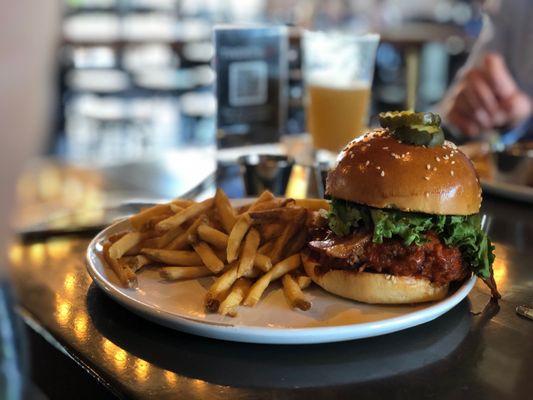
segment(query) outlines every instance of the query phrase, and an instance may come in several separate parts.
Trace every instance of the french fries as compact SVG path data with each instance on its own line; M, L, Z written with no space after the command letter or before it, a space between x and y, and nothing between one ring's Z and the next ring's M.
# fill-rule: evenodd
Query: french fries
M295 220L287 225L283 232L275 241L272 249L270 255L271 260L275 263L281 259L284 253L285 248L291 238L294 234L296 232L303 227L305 221L306 215L305 209L299 209L298 212L299 216L295 216Z
M218 311L221 315L228 315L232 317L236 317L236 309L238 305L240 305L251 285L250 281L245 278L239 278L232 287L229 293L219 306Z
M251 225L252 220L249 215L245 213L238 218L230 234L228 239L227 254L227 261L231 262L238 258L238 254L239 248L244 237Z
M287 301L291 308L298 308L304 311L309 310L311 306L311 304L300 288L300 287L293 277L289 274L285 274L282 279L283 289Z
M249 211L250 216L255 224L259 224L270 223L274 221L288 222L294 220L300 213L302 209L292 208L278 208L259 211Z
M305 244L307 239L307 229L304 228L306 227L302 227L293 237L286 248L285 255L291 255L296 253L300 251Z
M170 208L169 204L161 204L143 210L139 213L130 217L129 221L132 227L136 230L141 230L148 221L154 217L158 216L163 215L169 212Z
M268 272L272 267L272 263L270 258L264 254L256 253L253 264L254 267L264 272Z
M295 279L298 285L302 290L307 288L312 282L311 278L309 276L305 275L300 275Z
M330 207L328 201L324 199L295 199L294 201L296 206L306 209L309 211L317 211L321 209L327 210L328 212Z
M199 242L192 244L192 246L197 254L199 255L204 265L215 274L219 272L224 268L224 264L212 250L207 243L203 242Z
M109 248L109 255L112 259L116 260L120 258L125 254L133 247L141 241L142 237L142 233L138 232L130 232L125 235L112 244Z
M177 213L183 210L185 208L173 203L171 203L170 206L171 211L175 213Z
M199 226L197 232L199 237L204 241L220 249L226 249L228 242L228 235L204 223Z
M300 254L296 254L279 262L269 271L255 282L252 286L245 299L243 304L247 306L255 306L270 283L275 280L278 279L285 274L299 267L301 263L301 259Z
M109 252L111 245L110 243L104 243L102 253L103 251L103 257L106 262L116 274L120 282L126 287L133 288L137 286L137 278L135 274L122 260L118 260L110 256Z
M161 277L166 280L182 280L193 279L213 275L213 272L208 268L204 266L166 266L161 268L159 272Z
M254 265L254 261L256 257L257 249L259 247L260 239L259 233L255 229L251 228L248 232L245 239L240 261L238 269L238 276L240 277L251 270Z
M142 242L142 247L149 248L164 248L180 235L184 233L183 229L179 227L176 227L159 236L147 239L146 241Z
M215 206L225 231L229 234L232 230L236 222L236 218L235 213L225 193L221 189L217 189L215 197Z
M265 255L270 253L271 252L274 245L274 241L270 241L265 243L259 247L258 252L258 253L263 254Z
M202 265L202 259L195 251L173 250L142 248L141 253L153 260L159 262L164 263L170 265L180 265L184 266L191 265Z
M329 207L326 201L276 198L272 193L265 191L252 203L234 209L225 193L218 188L214 197L201 202L179 199L145 209L129 218L131 229L111 235L103 245L102 258L115 273L122 285L134 288L137 284L136 273L142 273L142 267L149 266L156 269L163 280L172 282L206 277L213 280L205 296L204 305L207 312L217 312L222 315L235 316L240 305L255 307L271 283L281 278L284 293L290 307L306 310L312 305L302 290L309 286L311 280L300 267L301 263L300 251L305 245L307 237L307 225L312 225L320 219L314 216Z
M168 218L161 221L155 226L158 231L165 231L179 226L188 220L196 217L200 214L206 211L211 208L214 203L214 199L211 198L199 203L195 203L186 208L174 215Z
M260 205L265 202L273 200L274 198L273 194L269 191L267 190L262 192L262 193L256 200L248 209L248 212L254 211L258 208L261 207Z
M238 265L234 265L218 278L213 284L208 291L206 295L205 307L207 311L214 312L219 308L220 303L224 298L225 293L230 289L233 284L237 279L237 273Z
M145 266L150 264L154 262L147 257L143 255L136 255L138 256L133 256L123 257L122 259L127 266L134 272L138 271L140 269Z
M188 247L190 237L195 235L198 228L205 220L205 216L199 216L187 229L187 230L178 236L169 243L165 248L171 250L182 250Z

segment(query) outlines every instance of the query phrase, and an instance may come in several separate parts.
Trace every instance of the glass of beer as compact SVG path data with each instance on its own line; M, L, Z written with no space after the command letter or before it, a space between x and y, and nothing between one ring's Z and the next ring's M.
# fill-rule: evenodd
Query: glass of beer
M336 153L348 142L362 133L368 122L368 117L370 102L370 92L372 83L376 52L379 39L377 34L356 35L340 33L308 32L303 35L303 68L306 91L305 99L306 109L307 129L312 135L314 147L318 149L325 149Z

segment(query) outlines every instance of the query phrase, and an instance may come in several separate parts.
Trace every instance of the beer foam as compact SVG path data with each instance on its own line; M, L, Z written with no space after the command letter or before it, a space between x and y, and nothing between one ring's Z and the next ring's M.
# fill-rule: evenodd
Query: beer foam
M307 85L310 86L317 87L340 90L370 90L370 83L360 80L356 80L337 78L333 78L328 73L327 77L321 74L313 74L307 78Z

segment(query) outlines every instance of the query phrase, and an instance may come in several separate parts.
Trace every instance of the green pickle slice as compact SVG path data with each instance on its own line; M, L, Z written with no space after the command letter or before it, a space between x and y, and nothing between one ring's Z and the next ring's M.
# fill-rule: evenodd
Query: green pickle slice
M427 112L399 111L393 112L384 112L379 114L379 121L381 126L385 128L394 129L404 126L417 125L434 126L439 127L441 123L441 119L439 115L435 113Z
M394 130L394 135L403 142L414 145L433 147L442 145L444 142L444 135L442 129L438 126L416 125L411 125L409 126L401 126Z

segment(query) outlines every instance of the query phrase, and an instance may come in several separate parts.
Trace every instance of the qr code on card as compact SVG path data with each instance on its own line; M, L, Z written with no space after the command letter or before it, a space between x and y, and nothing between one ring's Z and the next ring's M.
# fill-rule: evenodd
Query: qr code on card
M252 106L266 104L267 98L268 64L263 61L245 61L241 62L234 62L229 65L229 102L231 106Z

